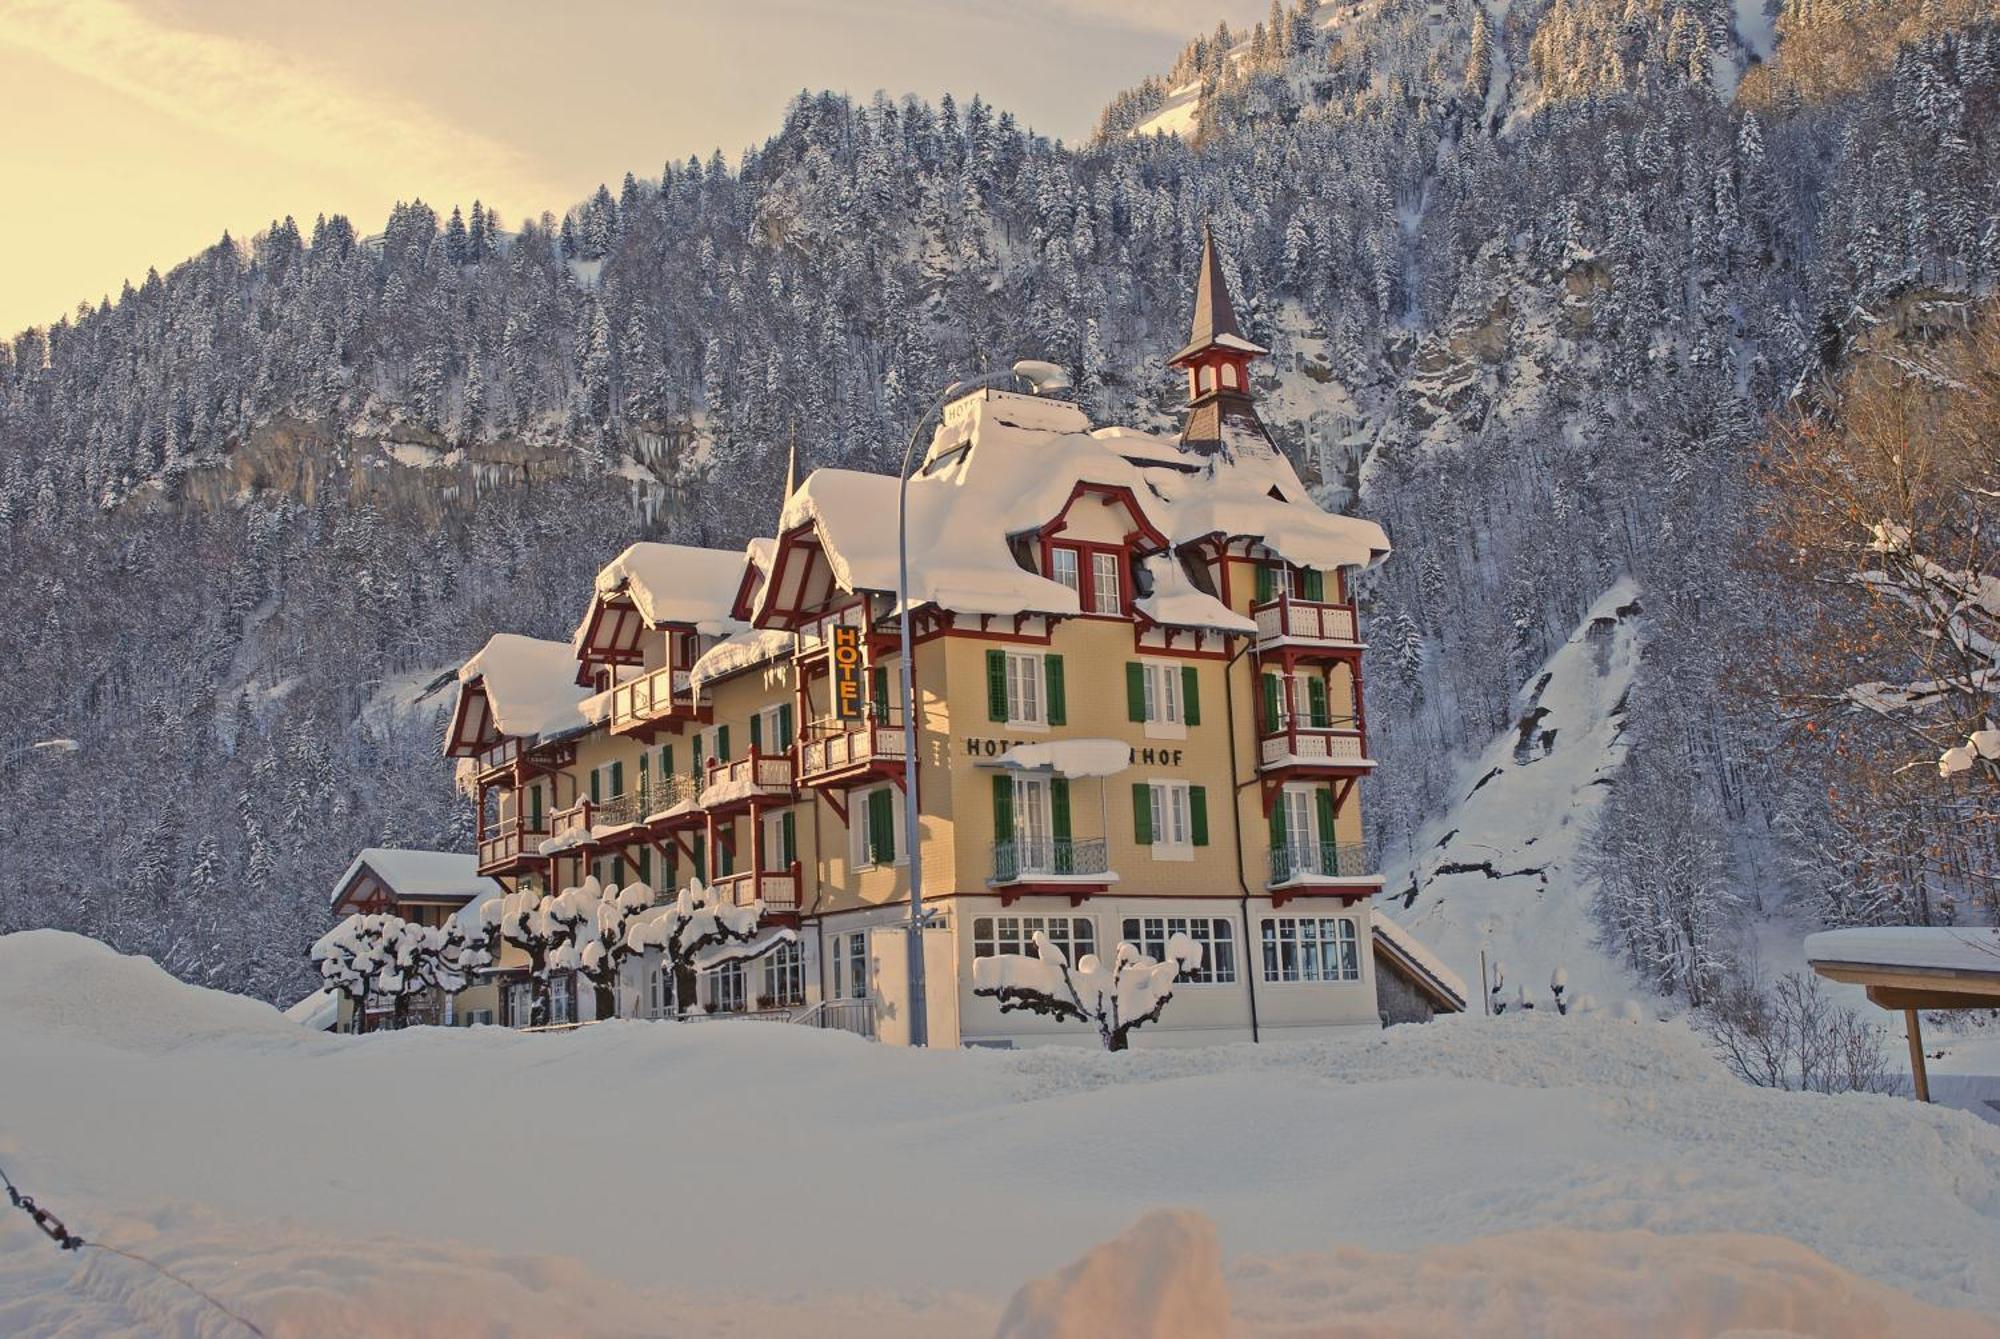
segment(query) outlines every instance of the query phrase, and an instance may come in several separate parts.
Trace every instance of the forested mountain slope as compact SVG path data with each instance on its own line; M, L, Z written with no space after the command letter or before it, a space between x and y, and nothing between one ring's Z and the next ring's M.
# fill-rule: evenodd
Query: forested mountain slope
M1099 417L1164 423L1178 395L1160 360L1183 332L1202 219L1212 220L1251 332L1274 349L1261 390L1268 420L1326 496L1384 521L1398 552L1369 588L1371 721L1384 766L1372 797L1373 838L1396 847L1442 802L1462 757L1508 726L1516 691L1621 575L1645 590L1646 655L1628 707L1629 766L1697 796L1699 820L1729 834L1724 884L1781 866L1804 884L1841 873L1813 863L1827 761L1786 762L1758 702L1730 692L1732 658L1780 614L1768 583L1741 562L1763 417L1870 341L1952 325L2000 273L1996 18L1985 0L1926 0L1788 0L1766 66L1757 5L1717 0L1372 0L1275 11L1259 32L1204 37L1157 88L1119 96L1090 145L1053 144L986 105L802 96L758 152L632 176L563 216L516 225L407 205L376 238L339 217L228 242L72 320L0 345L0 558L10 607L0 692L0 927L53 923L157 954L182 975L278 996L296 985L327 882L361 843L466 844L468 817L450 790L427 709L391 710L499 627L562 636L596 565L639 534L732 545L772 523L788 444L805 465L884 465L926 398L956 376L1030 354L1064 362ZM1195 83L1201 96L1186 136L1130 136L1167 89ZM1849 60L1826 26L1877 21L1895 53ZM1811 81L1784 78L1793 35L1819 53Z

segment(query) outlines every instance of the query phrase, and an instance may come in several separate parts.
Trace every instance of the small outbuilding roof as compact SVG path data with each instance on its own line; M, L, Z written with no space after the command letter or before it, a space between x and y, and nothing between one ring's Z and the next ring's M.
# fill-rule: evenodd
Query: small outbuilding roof
M358 853L334 886L331 901L337 906L359 881L372 875L392 900L455 904L502 895L503 890L494 880L478 875L476 858L469 854L395 848L367 848Z

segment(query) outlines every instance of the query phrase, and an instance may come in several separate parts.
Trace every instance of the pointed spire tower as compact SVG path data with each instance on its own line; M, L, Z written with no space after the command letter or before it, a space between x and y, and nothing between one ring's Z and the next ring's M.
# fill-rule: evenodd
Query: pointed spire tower
M1168 361L1170 366L1186 370L1189 380L1189 409L1181 437L1182 448L1195 455L1234 457L1244 445L1276 450L1255 410L1249 386L1249 363L1268 354L1268 350L1246 339L1239 328L1210 227L1204 221L1202 254L1192 326L1188 343Z

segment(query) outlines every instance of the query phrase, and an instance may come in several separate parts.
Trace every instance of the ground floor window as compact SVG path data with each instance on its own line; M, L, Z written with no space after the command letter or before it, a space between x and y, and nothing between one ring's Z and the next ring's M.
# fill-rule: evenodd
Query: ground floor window
M1355 919L1344 917L1276 917L1262 921L1263 974L1266 982L1353 982L1362 979Z
M506 991L507 1013L511 1026L520 1027L529 1025L532 1015L532 994L530 986L526 983L515 983L508 986Z
M974 918L974 957L1002 955L1034 956L1033 936L1039 932L1047 935L1053 946L1061 950L1072 965L1082 956L1096 951L1094 920L1087 917L1055 916L997 916Z
M865 931L832 936L831 942L832 964L832 999L865 999L868 994L867 982L868 962L867 935Z
M560 1024L574 1021L574 975L566 972L552 976L550 983L551 1009L549 1020L551 1024Z
M720 965L707 973L710 1012L743 1012L746 1007L746 973L740 960Z
M801 945L795 941L780 945L761 959L761 989L758 1001L760 1008L797 1006L805 1002L803 955Z
M1175 934L1185 934L1203 948L1203 961L1200 969L1184 974L1181 980L1189 985L1228 984L1236 981L1235 948L1232 923L1224 918L1194 917L1134 917L1123 920L1122 939L1133 944L1156 962L1165 961L1167 941Z
M650 1014L654 1017L667 1017L673 1012L673 973L670 965L662 963L648 970L648 1001Z

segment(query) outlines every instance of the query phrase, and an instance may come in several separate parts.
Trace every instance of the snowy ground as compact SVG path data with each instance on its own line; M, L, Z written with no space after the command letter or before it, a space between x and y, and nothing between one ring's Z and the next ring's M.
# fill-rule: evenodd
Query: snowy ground
M1753 1090L1727 1077L1679 1025L1536 1017L1464 1020L1314 1043L1107 1055L1076 1051L913 1053L778 1025L613 1023L562 1034L427 1030L354 1039L307 1032L260 1005L171 983L148 964L51 931L0 937L0 1165L86 1235L155 1256L280 1335L684 1334L688 1335L990 1335L1018 1284L1059 1270L1158 1206L1192 1210L1176 1240L1217 1227L1221 1261L1141 1237L1091 1257L1055 1308L1087 1312L1137 1272L1190 1292L1178 1326L1066 1332L1213 1335L1200 1301L1224 1298L1240 1334L1716 1334L1732 1328L1797 1334L1999 1334L2000 1132L1967 1115L1869 1095L1831 1098ZM113 1256L60 1256L9 1212L0 1216L0 1334L231 1334L186 1294ZM1015 1324L1011 1335L1066 1333L1050 1324Z

